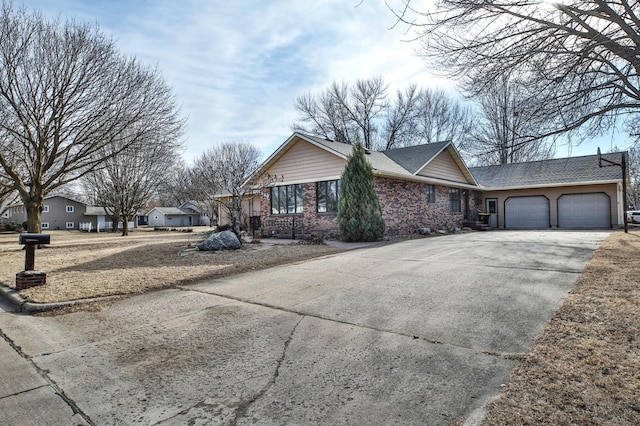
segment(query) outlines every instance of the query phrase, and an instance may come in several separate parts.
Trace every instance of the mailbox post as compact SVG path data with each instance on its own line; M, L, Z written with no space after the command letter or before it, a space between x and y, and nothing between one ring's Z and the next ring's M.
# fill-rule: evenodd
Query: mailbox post
M25 270L16 275L16 289L21 290L38 285L42 285L46 283L46 273L35 270L35 249L37 245L50 244L50 234L26 234L20 234L19 243L25 245Z

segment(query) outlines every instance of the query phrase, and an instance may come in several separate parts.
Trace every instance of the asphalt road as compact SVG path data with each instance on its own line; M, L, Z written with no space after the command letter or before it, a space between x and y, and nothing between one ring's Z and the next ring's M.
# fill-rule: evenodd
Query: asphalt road
M106 305L100 312L80 312L55 316L26 316L0 311L0 331L17 351L34 384L25 384L19 393L0 393L0 413L11 420L17 406L38 405L43 391L48 398L58 396L77 413L65 414L69 424L152 424L156 425L243 424L447 424L465 416L471 424L482 416L482 406L501 390L515 364L510 355L526 352L558 307L607 232L501 231L420 239L356 250L301 263L133 297Z

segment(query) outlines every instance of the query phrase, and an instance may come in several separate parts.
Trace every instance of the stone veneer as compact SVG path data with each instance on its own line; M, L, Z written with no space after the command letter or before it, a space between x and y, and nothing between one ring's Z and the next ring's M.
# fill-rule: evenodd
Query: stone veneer
M375 189L380 201L386 226L385 235L398 236L416 233L419 228L426 227L433 229L449 229L462 226L464 216L465 200L464 192L468 192L469 202L469 218L474 220L478 217L472 190L461 190L461 213L450 212L448 187L436 186L436 203L427 203L427 184L402 180L383 178L375 178ZM270 215L270 188L263 188L261 198L261 236L283 235L290 236L294 230L297 238L304 237L338 238L337 213L316 213L316 183L304 183L303 188L303 214Z

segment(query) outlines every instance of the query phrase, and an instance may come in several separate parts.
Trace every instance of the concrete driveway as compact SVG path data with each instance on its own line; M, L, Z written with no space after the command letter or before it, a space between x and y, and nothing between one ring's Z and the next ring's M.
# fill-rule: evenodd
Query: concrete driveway
M511 355L526 352L561 303L594 251L609 232L504 231L466 234L416 240L356 250L306 262L143 295L112 303L98 312L80 312L57 316L27 317L4 312L0 314L0 328L82 414L87 423L180 425L185 424L446 424L463 417L478 419L487 400L499 393L516 363Z

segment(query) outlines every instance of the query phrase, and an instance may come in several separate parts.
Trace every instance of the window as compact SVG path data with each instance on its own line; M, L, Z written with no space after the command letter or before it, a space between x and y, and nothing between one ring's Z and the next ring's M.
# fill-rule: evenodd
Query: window
M290 185L271 187L271 210L272 214L288 214L303 213L303 205L302 184L296 184Z
M482 206L482 193L479 191L474 191L474 203L477 208L478 208Z
M457 212L461 212L461 205L460 190L456 188L450 188L449 191L450 211L455 213Z
M334 180L330 181L317 182L316 193L317 212L322 213L334 213L338 211L339 190L340 184L340 180Z
M74 226L74 222L66 222L66 229L74 229L75 225Z
M435 185L433 185L429 184L428 186L427 184L427 203L434 203L436 202L436 198Z
M74 211L74 206L72 205L67 205L66 208L66 212L69 213L73 213Z
M49 229L49 223L47 222L42 222L41 224L41 228L44 229Z
M45 213L49 212L49 205L44 205L43 209L43 213Z

